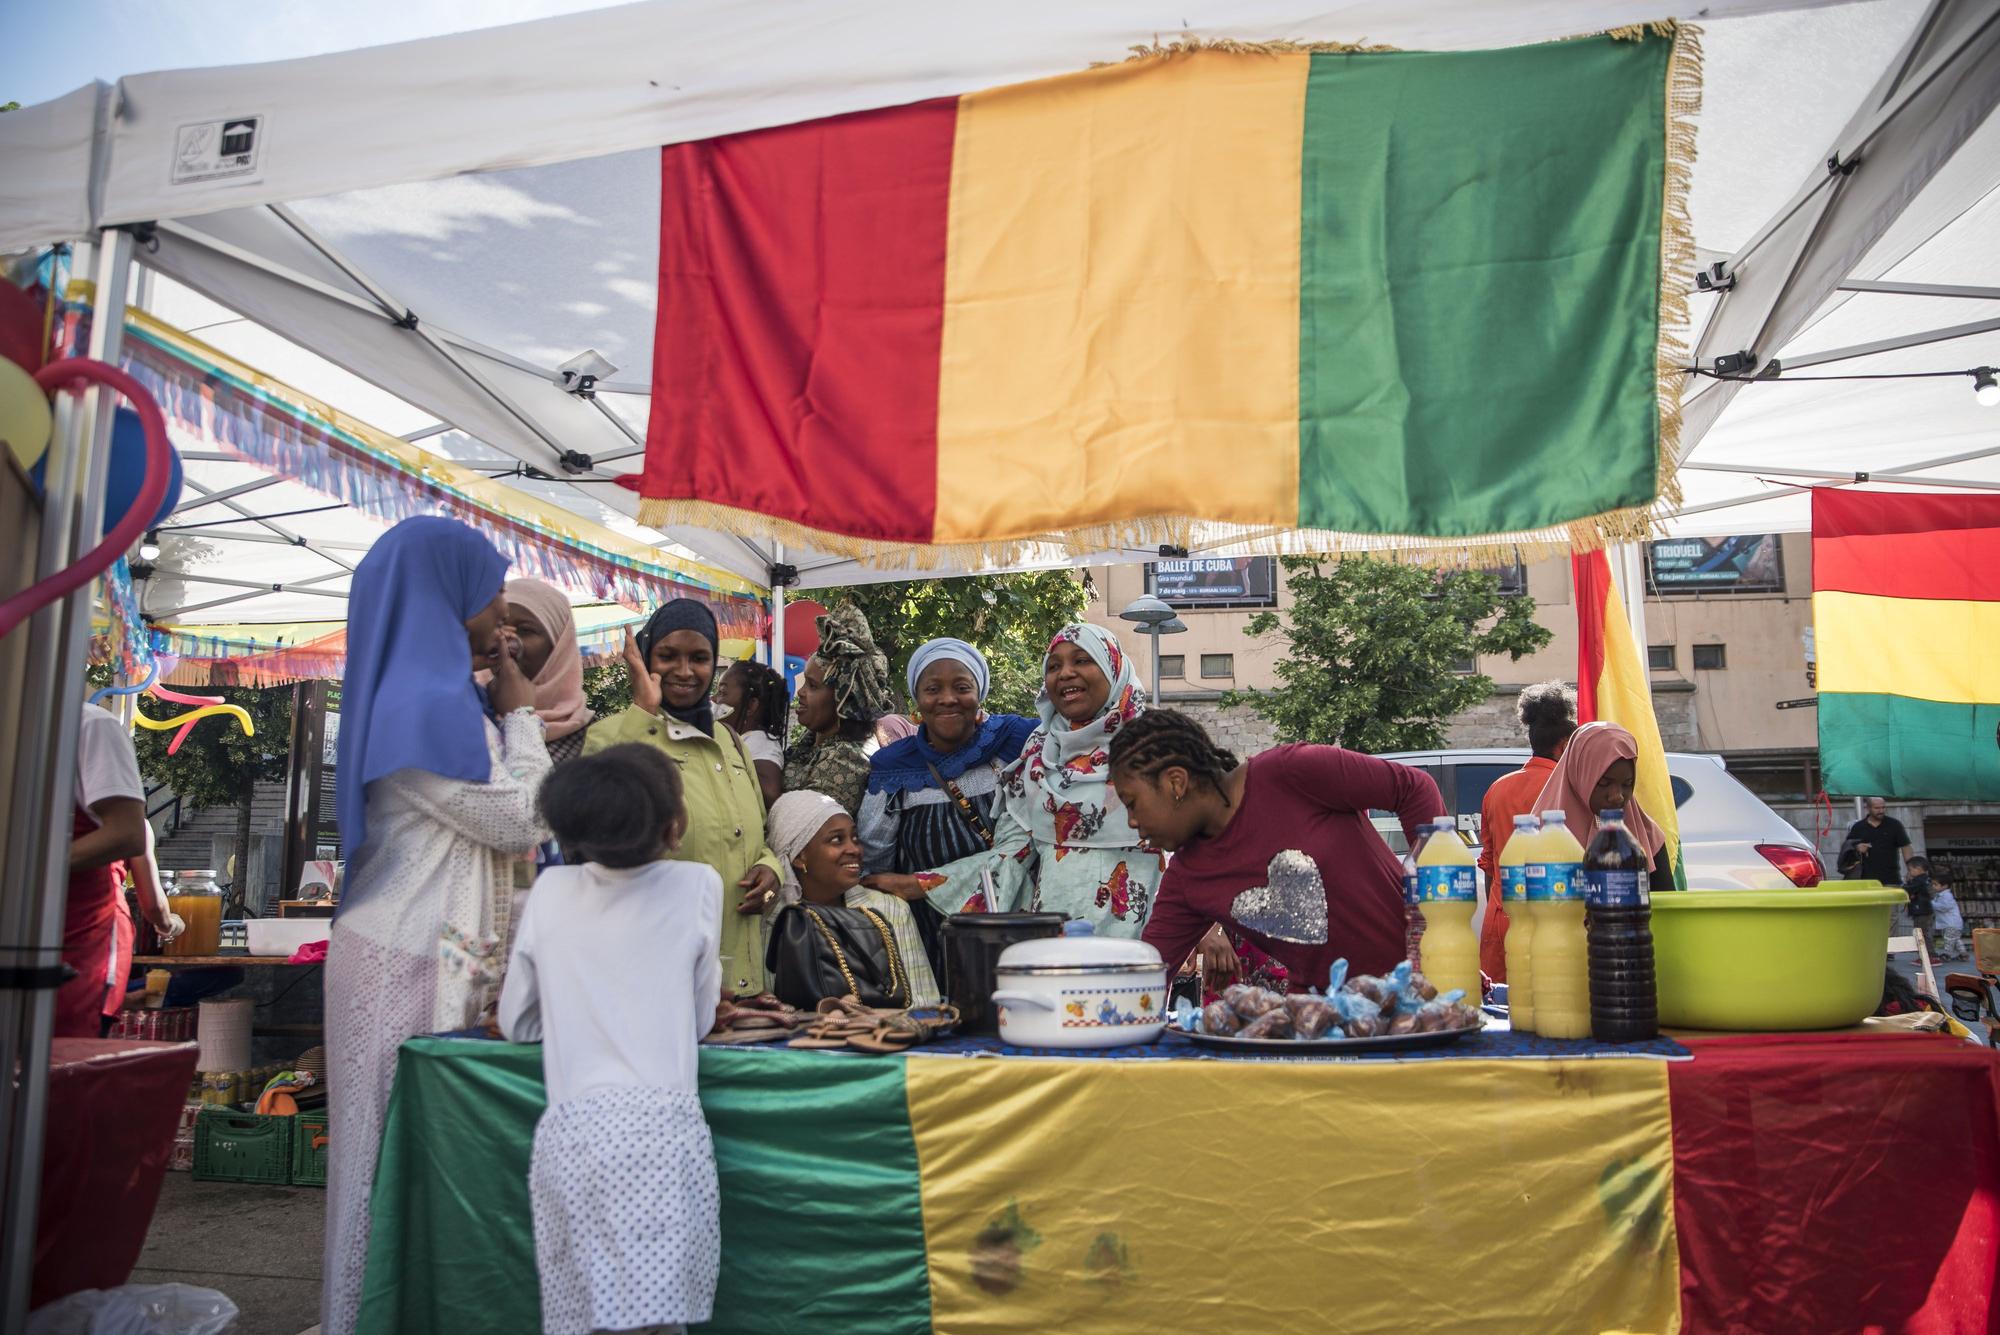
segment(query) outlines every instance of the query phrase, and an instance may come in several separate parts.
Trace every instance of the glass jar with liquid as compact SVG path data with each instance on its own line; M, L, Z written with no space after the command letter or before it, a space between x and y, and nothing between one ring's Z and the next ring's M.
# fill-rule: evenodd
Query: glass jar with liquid
M216 871L211 870L184 870L176 873L171 891L167 897L170 910L182 918L187 926L181 936L163 948L163 953L170 956L213 956L218 950L223 902L223 894L215 879Z

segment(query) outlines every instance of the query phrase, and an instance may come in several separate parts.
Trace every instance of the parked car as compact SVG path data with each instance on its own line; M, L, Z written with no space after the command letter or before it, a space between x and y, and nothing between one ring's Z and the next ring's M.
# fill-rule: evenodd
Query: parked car
M1690 888L1763 890L1815 885L1825 879L1825 869L1817 852L1806 838L1731 775L1720 756L1668 752L1668 768L1677 808L1685 870ZM1437 782L1447 810L1468 842L1481 842L1481 808L1486 791L1495 780L1520 768L1532 754L1525 747L1386 753L1384 757L1424 770ZM1375 813L1374 822L1400 858L1407 846L1400 826L1390 813Z

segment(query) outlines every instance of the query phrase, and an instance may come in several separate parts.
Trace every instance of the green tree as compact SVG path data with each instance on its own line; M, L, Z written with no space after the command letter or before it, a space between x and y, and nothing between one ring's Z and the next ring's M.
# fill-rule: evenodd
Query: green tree
M1230 702L1246 702L1275 724L1281 740L1332 744L1370 753L1442 747L1448 719L1488 697L1494 684L1488 676L1456 670L1476 657L1504 653L1515 660L1548 644L1552 634L1534 621L1531 599L1500 596L1498 576L1478 571L1438 571L1427 566L1363 557L1335 560L1287 556L1281 560L1293 602L1288 608L1257 614L1246 629L1253 637L1282 633L1289 649L1275 670L1282 685L1272 690L1231 693Z
M597 718L608 717L630 707L632 697L628 670L622 660L613 660L593 667L587 665L584 670L584 692L587 701Z
M900 693L910 655L928 639L952 635L974 644L988 659L994 677L988 705L995 712L1032 714L1035 697L1041 688L1043 651L1058 630L1081 616L1091 596L1085 584L1065 570L880 583L812 591L810 596L830 607L850 598L866 613L878 644L889 660L892 682Z

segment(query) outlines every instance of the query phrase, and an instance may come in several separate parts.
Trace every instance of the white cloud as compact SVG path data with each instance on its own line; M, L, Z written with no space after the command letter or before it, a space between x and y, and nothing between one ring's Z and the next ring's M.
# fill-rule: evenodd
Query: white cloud
M459 176L434 181L403 184L297 203L296 210L311 224L336 236L406 236L447 243L463 233L477 233L494 222L522 229L547 220L597 227L597 222L561 204L538 199L517 188L477 176Z
M626 278L610 279L605 285L609 291L636 304L650 308L656 303L657 290L654 284Z
M590 301L572 301L560 304L560 309L569 313L588 318L601 316L609 313L610 307L602 303Z

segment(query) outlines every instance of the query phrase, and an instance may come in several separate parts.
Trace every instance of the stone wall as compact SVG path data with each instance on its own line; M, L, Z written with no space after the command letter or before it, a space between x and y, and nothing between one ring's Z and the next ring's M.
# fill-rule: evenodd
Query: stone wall
M1201 724L1217 744L1243 759L1278 745L1275 725L1246 705L1223 706L1219 692L1168 692L1162 702L1164 706L1189 715Z

